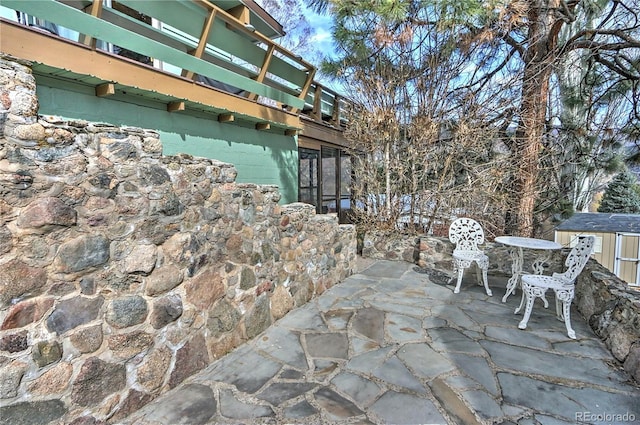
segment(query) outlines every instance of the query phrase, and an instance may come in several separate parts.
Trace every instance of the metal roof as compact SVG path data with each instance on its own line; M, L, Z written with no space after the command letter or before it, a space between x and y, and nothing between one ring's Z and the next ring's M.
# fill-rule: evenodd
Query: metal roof
M577 213L556 227L555 231L577 231L582 232L589 231L607 233L623 232L636 233L640 233L640 214L597 213Z

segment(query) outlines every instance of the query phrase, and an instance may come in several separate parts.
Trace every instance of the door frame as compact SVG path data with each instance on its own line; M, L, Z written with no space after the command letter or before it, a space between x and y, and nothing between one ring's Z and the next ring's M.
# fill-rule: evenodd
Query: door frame
M614 273L616 276L621 278L621 262L626 261L631 262L635 262L636 266L636 277L635 282L628 282L629 285L634 286L640 286L640 233L620 232L616 232L615 240L614 261ZM636 258L626 257L621 257L622 243L624 237L638 237L638 245L636 251Z

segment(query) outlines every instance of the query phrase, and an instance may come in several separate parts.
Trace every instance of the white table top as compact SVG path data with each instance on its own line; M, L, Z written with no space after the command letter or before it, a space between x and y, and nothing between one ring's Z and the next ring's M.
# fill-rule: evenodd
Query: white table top
M540 239L524 237L508 236L501 236L495 238L495 242L497 242L505 245L518 247L523 248L539 250L558 250L562 248L562 245L558 243L552 241Z

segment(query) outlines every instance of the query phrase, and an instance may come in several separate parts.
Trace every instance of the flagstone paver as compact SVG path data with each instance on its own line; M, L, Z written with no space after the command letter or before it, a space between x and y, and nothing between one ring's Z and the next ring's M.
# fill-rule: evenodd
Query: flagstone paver
M513 314L521 299L517 295L502 303L506 278L489 276L494 297L488 297L472 276L465 280L460 294L453 294L451 285L433 282L412 264L379 260L361 272L346 279L306 305L291 312L255 338L155 400L122 422L126 424L401 424L446 424L557 425L579 423L638 423L640 419L640 388L626 373L577 313L572 317L578 340L568 340L563 324L556 320L551 310L538 309L531 317L527 330L517 329L521 316ZM626 418L623 422L610 419Z

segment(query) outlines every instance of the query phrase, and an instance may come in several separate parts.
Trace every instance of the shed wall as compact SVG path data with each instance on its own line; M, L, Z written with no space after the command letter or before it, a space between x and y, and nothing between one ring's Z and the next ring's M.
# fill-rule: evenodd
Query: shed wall
M614 274L615 264L616 242L616 233L591 232L587 231L583 232L569 231L555 231L555 241L566 247L572 246L572 242L580 235L594 235L596 238L596 251L592 257ZM620 265L620 270L617 276L628 283L636 284L637 268L637 264L629 261L623 261ZM624 237L620 255L624 258L637 258L639 237Z

